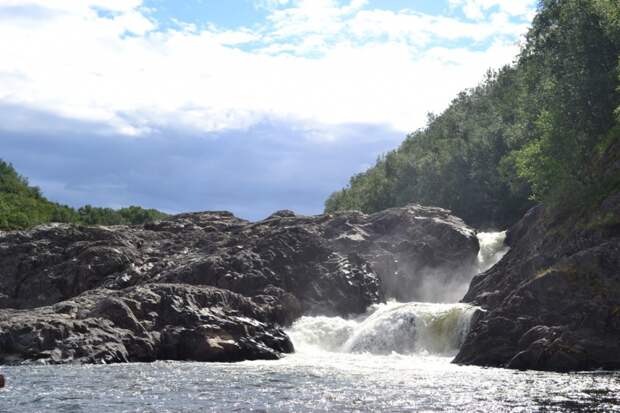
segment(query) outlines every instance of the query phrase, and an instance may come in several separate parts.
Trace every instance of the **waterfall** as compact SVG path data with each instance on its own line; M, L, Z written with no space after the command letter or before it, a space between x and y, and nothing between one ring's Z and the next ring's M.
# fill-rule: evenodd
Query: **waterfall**
M327 351L353 353L388 354L392 353L407 354L429 354L452 355L457 351L468 331L470 318L476 308L466 304L402 303L392 302L371 306L367 313L354 319L345 319L338 317L313 317L305 316L295 322L288 333L299 351Z
M506 254L509 249L504 243L506 236L506 231L500 232L479 232L477 235L480 245L480 249L477 258L478 272L483 272L490 268L494 265Z
M423 269L416 275L419 281L415 291L409 296L414 297L416 301L450 303L459 301L466 293L473 277L477 274L485 271L498 262L509 249L504 243L506 232L481 232L477 234L480 247L476 261L458 269L450 268L443 268Z
M306 353L311 352L362 353L381 355L395 353L407 355L433 355L454 356L463 342L469 330L471 318L477 307L461 303L413 302L403 303L391 301L386 303L372 305L365 314L349 319L338 317L312 316L304 316L295 322L287 332L291 338L297 351ZM463 272L454 276L452 282L435 282L436 287L443 290L435 293L433 301L440 301L448 297L454 297L454 301L460 299L466 290L469 282L475 274L486 270L498 262L509 249L504 244L506 233L505 232L484 232L478 233L480 248L475 268L467 270L464 283Z

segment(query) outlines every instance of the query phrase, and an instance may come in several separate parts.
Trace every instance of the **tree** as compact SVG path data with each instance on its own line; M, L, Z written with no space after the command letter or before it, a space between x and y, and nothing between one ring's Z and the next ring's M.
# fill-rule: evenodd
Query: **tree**
M471 224L479 226L507 226L520 217L535 199L553 207L582 208L604 197L612 187L595 164L602 154L617 146L618 136L616 125L620 112L618 60L620 52L620 3L616 0L542 0L516 64L489 72L478 87L460 93L442 114L429 116L427 127L410 134L397 150L380 159L371 169L352 178L347 188L332 195L326 204L326 211L348 208L369 212L413 202L449 208Z
M24 229L39 224L53 222L78 223L90 225L140 224L163 218L167 215L153 209L146 209L136 206L115 210L108 208L99 208L88 205L76 210L67 206L48 201L41 193L40 188L29 186L27 178L18 174L12 165L0 160L0 230Z
M589 190L597 182L590 164L595 148L615 123L614 110L618 105L617 80L618 56L620 52L620 28L617 18L620 6L617 2L602 0L545 0L527 36L527 42L519 61L519 67L523 74L523 87L529 102L524 108L526 123L530 128L531 138L515 156L518 173L531 183L534 199L556 204L587 201Z

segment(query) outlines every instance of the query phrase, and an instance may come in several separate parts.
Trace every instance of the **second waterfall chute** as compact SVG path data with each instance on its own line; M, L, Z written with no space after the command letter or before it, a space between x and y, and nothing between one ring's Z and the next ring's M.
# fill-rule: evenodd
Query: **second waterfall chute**
M469 329L469 322L476 308L466 304L404 303L389 302L372 306L367 313L354 319L345 319L338 317L318 317L306 316L296 321L288 332L298 351L331 351L352 353L389 354L393 353L406 354L424 354L453 355L460 347Z

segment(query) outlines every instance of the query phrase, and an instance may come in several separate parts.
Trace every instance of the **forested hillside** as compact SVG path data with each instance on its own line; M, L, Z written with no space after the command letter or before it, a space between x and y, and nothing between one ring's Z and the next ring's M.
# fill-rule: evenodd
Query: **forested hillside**
M619 100L620 4L617 0L543 0L515 64L489 73L479 86L459 94L441 115L430 115L426 128L411 133L397 149L380 157L374 167L351 178L348 187L331 195L326 202L326 211L353 209L370 212L414 202L445 207L474 225L504 227L514 222L535 202L542 202L557 209L588 208L619 187L620 177L600 172L596 161L619 141L620 131L617 125Z
M78 223L91 225L100 224L104 225L123 224L138 224L165 217L165 214L153 209L146 209L136 206L115 210L108 208L98 208L87 205L76 210L70 207L49 201L41 193L38 187L29 186L27 179L18 174L12 165L0 160L0 230L10 230L27 228L41 223L56 222Z

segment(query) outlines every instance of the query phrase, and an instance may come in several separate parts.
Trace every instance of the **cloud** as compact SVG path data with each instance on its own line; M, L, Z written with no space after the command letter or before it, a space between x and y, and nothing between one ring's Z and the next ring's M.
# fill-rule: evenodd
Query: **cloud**
M377 38L384 35L395 41L404 41L413 46L421 47L426 46L433 41L467 39L477 42L499 36L506 36L513 41L526 31L528 26L526 23L513 22L498 13L494 15L487 21L479 23L472 23L464 22L451 18L404 11L398 12L378 10L362 11L350 21L349 26L353 33L360 37L368 36Z
M293 209L299 213L312 214L321 213L325 199L333 191L346 183L351 173L360 171L380 154L393 147L402 139L401 133L385 126L353 124L330 128L277 121L262 121L245 130L235 130L198 134L185 130L162 130L143 139L130 139L116 133L98 134L100 125L82 121L74 121L51 116L45 113L0 105L0 139L3 147L2 158L13 162L19 172L30 178L31 183L42 187L45 195L51 199L78 207L86 203L117 208L136 204L172 212L211 210L229 210L242 217L254 220L264 218L277 209ZM69 126L55 132L37 130L30 132L6 128L5 119L19 117L33 122Z
M147 135L155 131L176 128L205 132L249 128L267 119L285 119L327 125L358 123L386 124L401 131L410 131L424 125L426 111L441 111L458 91L476 84L486 69L508 63L518 50L517 38L527 28L527 20L520 17L529 10L527 1L451 0L455 7L463 7L470 16L485 18L477 22L466 22L454 17L431 16L409 10L395 11L377 9L373 2L324 0L269 0L255 4L268 10L267 20L255 27L223 30L212 23L199 28L194 25L178 24L176 29L163 29L139 0L0 0L0 16L18 13L23 18L2 20L0 27L0 86L0 102L47 112L65 118L94 122L129 136ZM492 15L483 15L495 6L500 8Z
M538 0L449 0L450 5L453 7L460 7L467 18L475 20L481 20L485 18L487 12L492 8L497 7L501 13L504 13L509 16L525 18L530 21Z
M80 14L85 12L89 12L94 9L98 9L116 12L126 12L134 10L142 4L142 0L81 0L77 2L74 0L0 0L0 7L4 8L19 7L27 8L36 7L46 8L60 12L64 12L74 14Z

